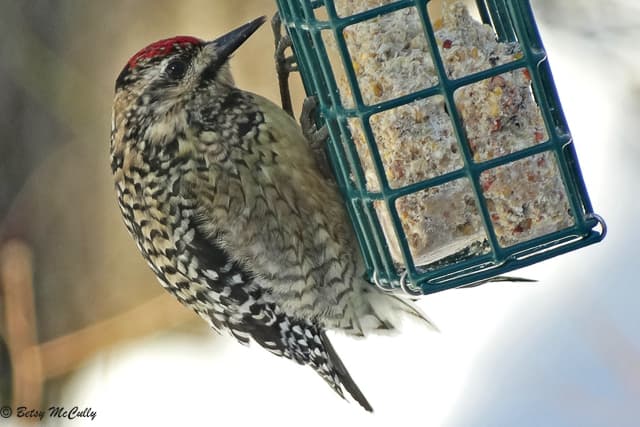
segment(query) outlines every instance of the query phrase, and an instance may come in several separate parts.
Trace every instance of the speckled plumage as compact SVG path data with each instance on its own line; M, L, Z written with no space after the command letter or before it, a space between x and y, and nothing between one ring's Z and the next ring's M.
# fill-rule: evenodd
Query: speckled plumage
M336 355L325 334L325 328L362 336L371 331L394 330L395 312L404 311L421 318L421 313L407 302L381 292L364 282L364 267L342 201L334 184L324 178L298 125L285 112L264 98L235 88L226 59L262 22L255 21L210 43L184 37L160 41L135 54L117 79L111 143L111 166L115 179L117 196L127 229L162 285L182 303L192 308L216 330L229 332L243 344L253 340L273 353L313 367L342 397L342 385L365 409L372 409Z

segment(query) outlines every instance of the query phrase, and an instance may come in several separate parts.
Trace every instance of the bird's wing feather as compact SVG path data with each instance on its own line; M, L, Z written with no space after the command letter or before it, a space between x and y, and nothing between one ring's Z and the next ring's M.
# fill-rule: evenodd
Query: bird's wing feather
M244 116L259 124L255 127L229 130L242 133L242 143L235 146L228 144L222 148L229 150L227 157L236 162L231 165L231 171L218 176L215 192L201 191L204 196L212 193L223 200L235 198L240 207L227 213L215 211L209 200L200 200L206 211L202 214L216 219L223 245L248 269L260 279L260 285L274 293L288 314L296 313L299 317L314 316L319 312L337 315L345 310L346 299L341 299L353 285L354 278L360 278L364 272L364 266L359 256L356 239L348 219L344 203L335 184L322 176L311 149L298 124L274 104L262 97L242 92L234 98L235 103L241 102ZM238 189L220 195L220 188Z

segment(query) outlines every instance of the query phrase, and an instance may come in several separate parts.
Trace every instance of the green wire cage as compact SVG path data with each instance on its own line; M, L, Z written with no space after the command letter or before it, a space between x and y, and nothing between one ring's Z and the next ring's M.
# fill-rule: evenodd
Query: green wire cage
M528 0L477 0L469 17L454 1L439 13L433 0L277 0L280 16L291 41L307 96L317 96L321 124L326 124L330 135L327 151L362 250L370 281L387 290L400 289L415 296L473 284L602 240L606 231L604 220L594 213L578 165L574 145L557 96L547 59ZM470 69L463 73L456 71L456 64ZM530 119L519 117L529 108Z

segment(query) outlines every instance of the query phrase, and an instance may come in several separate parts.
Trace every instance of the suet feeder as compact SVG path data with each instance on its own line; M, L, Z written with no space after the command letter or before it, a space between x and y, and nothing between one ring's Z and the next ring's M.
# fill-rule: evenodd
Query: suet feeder
M347 205L372 282L388 290L399 288L415 296L473 284L602 240L606 230L603 220L593 212L578 164L573 142L556 92L547 59L528 0L477 0L473 8L460 1L446 0L442 4L427 0L276 0L283 25L290 36L307 96L317 96L321 121L329 129L328 156Z

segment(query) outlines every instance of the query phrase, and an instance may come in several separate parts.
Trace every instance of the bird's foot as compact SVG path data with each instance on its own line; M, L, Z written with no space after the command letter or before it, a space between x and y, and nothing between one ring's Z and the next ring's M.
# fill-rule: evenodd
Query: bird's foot
M274 56L280 92L282 107L289 115L293 116L291 96L288 80L291 72L298 71L297 61L293 53L287 57L285 53L287 49L292 48L292 44L290 36L285 31L283 35L281 18L277 11L271 20L271 24L274 37L275 47L275 51Z
M326 124L319 128L317 124L318 105L316 96L312 96L304 99L300 119L300 123L302 130L310 145L317 163L323 174L327 177L332 177L331 171L326 154L326 143L329 133Z

